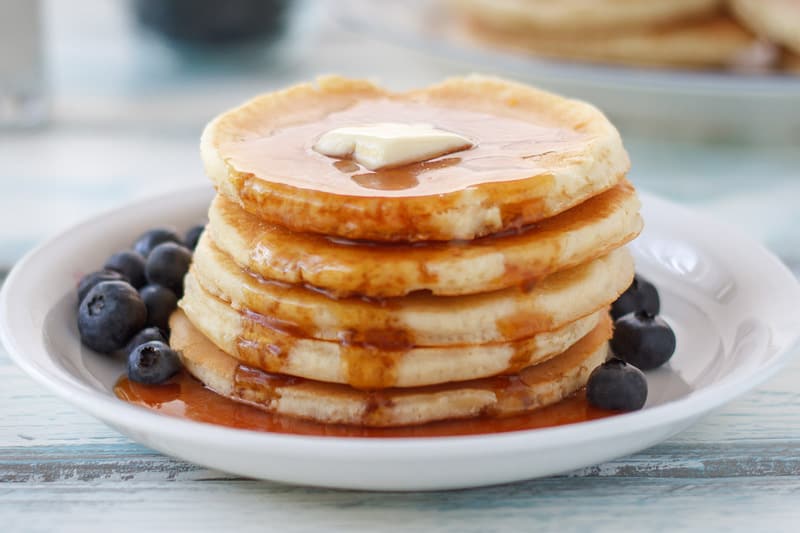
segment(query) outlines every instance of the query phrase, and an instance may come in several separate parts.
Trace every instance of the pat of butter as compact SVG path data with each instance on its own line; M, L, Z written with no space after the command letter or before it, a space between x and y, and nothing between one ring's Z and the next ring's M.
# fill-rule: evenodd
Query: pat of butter
M438 129L429 124L378 123L370 125L338 128L327 132L320 137L313 147L315 151L331 157L342 158L351 157L357 162L368 169L375 170L387 167L394 167L428 160L442 155L469 148L474 144L464 137L454 133Z

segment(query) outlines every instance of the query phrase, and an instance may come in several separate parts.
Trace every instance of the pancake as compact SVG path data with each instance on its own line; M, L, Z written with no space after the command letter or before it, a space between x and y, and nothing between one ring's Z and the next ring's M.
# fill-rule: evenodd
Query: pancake
M365 343L327 341L300 337L276 326L275 321L252 312L236 310L204 290L189 273L185 282L185 293L179 304L196 328L222 350L249 366L272 372L333 383L343 383L361 389L380 389L390 387L412 387L472 379L513 372L548 359L565 350L594 328L606 308L554 330L511 342L424 347L411 345L402 337L375 337Z
M785 72L800 74L800 54L785 53L781 65Z
M214 119L204 131L200 146L205 168L219 193L265 222L281 225L289 230L377 241L413 241L469 239L533 223L564 211L617 184L629 170L629 161L617 131L599 110L586 103L570 100L523 85L490 77L474 76L447 80L429 88L402 93L389 92L369 82L335 77L320 78L315 85L306 83L258 97ZM476 144L473 148L395 169L369 171L352 161L329 158L311 149L321 134L338 127L396 121L429 123L438 128L463 135Z
M800 53L800 3L796 0L728 0L730 10L742 25L759 35L778 44L785 46L796 53Z
M712 19L651 29L586 36L544 35L526 31L512 32L499 30L474 20L469 23L468 30L472 37L504 49L556 58L645 66L667 66L691 68L720 67L735 66L741 57L749 55L751 49L758 44L757 38L723 15Z
M374 297L396 297L419 291L429 291L436 295L460 295L486 292L538 281L550 274L570 268L606 254L636 237L642 229L638 198L631 184L624 181L611 190L590 199L564 213L542 221L523 230L466 242L377 245L373 243L346 242L321 236L295 233L263 221L218 196L210 206L208 231L219 247L243 268L264 278L295 284L308 284L340 297L356 294Z
M178 351L187 370L212 390L225 397L250 404L270 412L325 423L357 425L368 427L385 427L421 424L438 420L466 418L482 415L495 416L508 416L525 412L558 402L584 386L591 371L605 360L607 353L607 342L611 334L611 322L607 314L594 329L564 353L542 364L526 368L515 375L436 386L411 389L389 389L377 392L364 392L345 386L271 374L244 366L234 358L220 350L197 330L181 311L176 311L170 319L172 347Z
M203 289L240 311L248 310L270 318L280 329L289 330L298 336L334 341L347 338L350 342L362 343L378 338L402 339L405 344L417 346L436 346L510 341L556 329L609 305L631 284L634 272L633 260L626 248L620 248L601 258L549 276L530 288L515 287L496 292L465 296L439 297L426 294L377 301L361 298L332 299L314 290L260 279L243 271L213 243L210 232L205 232L196 247L191 272Z
M523 30L531 32L570 33L599 31L630 30L713 16L723 4L722 0L676 0L664 1L628 0L448 0L455 10L483 21L488 25L505 30Z

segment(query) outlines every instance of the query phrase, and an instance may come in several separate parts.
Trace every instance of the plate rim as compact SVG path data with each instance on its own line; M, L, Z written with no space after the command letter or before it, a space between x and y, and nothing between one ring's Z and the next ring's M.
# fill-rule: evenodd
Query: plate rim
M30 250L12 268L0 292L0 337L12 361L39 384L69 403L114 427L167 436L174 439L190 439L197 442L212 442L219 445L277 450L284 456L298 457L313 453L318 457L369 460L397 459L399 453L404 459L464 456L471 456L490 446L495 454L525 450L530 451L589 440L597 441L631 431L640 431L699 417L739 396L762 383L784 367L800 348L800 330L796 331L780 350L752 373L727 379L695 391L691 395L640 411L607 418L548 428L479 435L432 437L389 437L373 438L295 435L232 428L168 416L126 403L109 394L96 391L62 369L46 368L33 360L26 352L34 349L50 358L43 330L34 338L23 337L13 331L12 298L18 284L25 279L26 267L61 239L72 238L85 227L124 210L133 210L168 200L176 195L200 195L202 190L211 193L209 186L194 185L135 200L107 209L65 229ZM773 269L776 276L784 276L788 282L787 297L800 299L800 283L783 263L761 243L734 227L697 210L640 191L643 205L667 209L703 220L704 231L710 234L723 232L734 235L743 246L759 254L765 268Z

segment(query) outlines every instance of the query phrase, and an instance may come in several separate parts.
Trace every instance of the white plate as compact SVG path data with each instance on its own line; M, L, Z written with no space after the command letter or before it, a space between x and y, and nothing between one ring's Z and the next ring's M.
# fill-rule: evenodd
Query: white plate
M761 246L725 226L684 208L644 195L646 231L633 247L639 271L653 280L661 290L664 315L677 332L678 350L668 366L648 374L651 393L644 411L556 428L480 436L400 439L371 439L297 436L243 431L168 417L120 401L112 394L112 386L123 370L121 365L81 347L76 330L74 285L80 274L97 268L109 254L130 244L138 234L152 226L170 224L183 229L203 219L212 191L197 188L137 203L106 213L71 229L30 252L11 272L0 296L0 327L4 343L17 364L47 388L140 443L173 456L244 476L328 487L387 490L414 490L474 487L549 475L601 462L646 448L682 430L714 408L757 385L779 369L798 345L800 286L784 266Z
M590 101L611 116L613 122L623 130L654 134L661 138L670 134L679 140L713 138L761 143L774 142L792 146L800 142L800 114L786 111L800 108L800 76L779 73L747 74L732 72L644 68L561 61L500 50L465 40L441 2L426 0L347 0L331 9L331 14L340 21L342 27L378 39L443 57L467 65L469 70L510 77L537 84L561 94Z

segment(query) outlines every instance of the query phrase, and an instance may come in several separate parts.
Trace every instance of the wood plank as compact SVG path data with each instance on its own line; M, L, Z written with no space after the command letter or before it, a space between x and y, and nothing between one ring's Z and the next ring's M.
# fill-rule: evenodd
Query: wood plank
M52 446L24 446L0 448L0 481L17 483L158 480L167 481L218 478L233 479L237 477L172 459L133 443L108 443ZM684 444L669 442L656 446L637 454L565 474L569 477L604 477L623 478L640 477L686 479L773 476L800 476L800 441L775 441L739 443L734 446L723 444Z
M56 523L60 531L189 531L352 531L456 531L461 532L554 530L563 531L594 531L599 529L638 531L678 530L727 531L795 531L798 516L797 495L800 491L800 479L791 477L701 479L697 480L633 478L626 479L590 478L553 478L475 490L432 493L373 493L309 489L255 481L207 479L163 483L150 480L126 480L78 485L71 483L9 484L0 486L0 513L5 528L50 531Z

